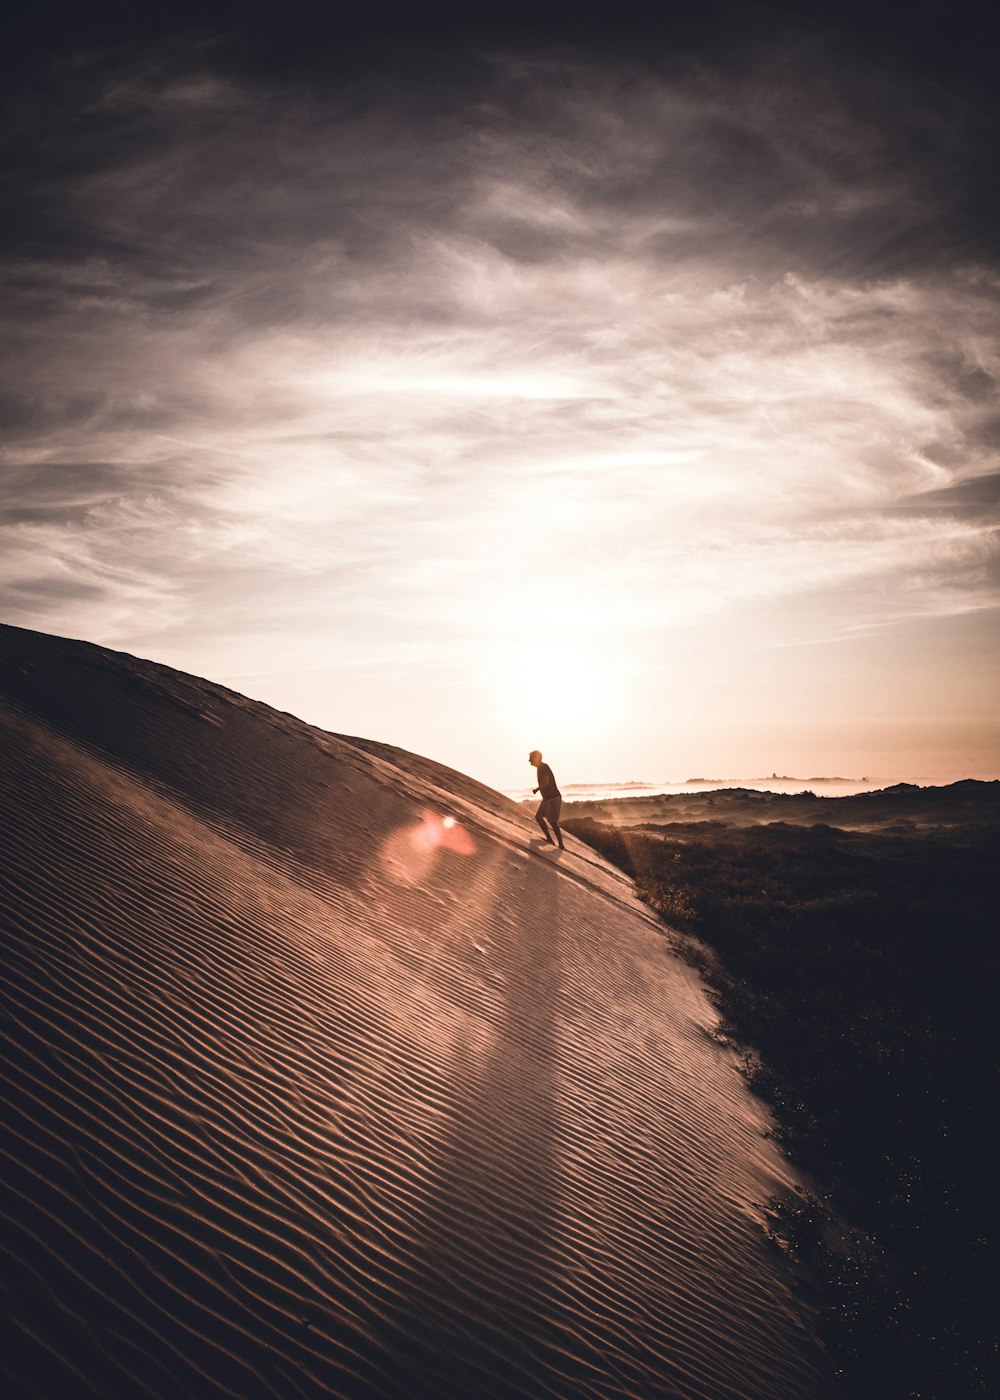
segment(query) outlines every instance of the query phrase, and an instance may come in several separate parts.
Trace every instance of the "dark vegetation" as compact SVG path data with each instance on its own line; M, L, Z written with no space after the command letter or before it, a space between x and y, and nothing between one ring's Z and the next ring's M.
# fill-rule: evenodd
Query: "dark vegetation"
M829 1342L857 1392L882 1400L952 1400L999 1394L995 1333L996 1280L987 1253L997 1160L987 1140L996 1102L994 1024L998 1009L995 871L1000 870L1000 826L984 824L877 833L776 824L741 827L711 822L621 827L570 817L563 825L633 876L639 893L675 931L695 935L686 948L714 988L725 1035L742 1048L752 1082L772 1102L784 1145L818 1183L821 1194L778 1206L773 1233L817 1288Z
M651 823L725 822L741 826L784 821L800 826L820 824L859 830L1000 824L1000 781L965 780L940 787L921 787L907 782L845 796L817 796L814 792L778 793L738 787L607 799L574 801L566 815L591 817L621 826Z

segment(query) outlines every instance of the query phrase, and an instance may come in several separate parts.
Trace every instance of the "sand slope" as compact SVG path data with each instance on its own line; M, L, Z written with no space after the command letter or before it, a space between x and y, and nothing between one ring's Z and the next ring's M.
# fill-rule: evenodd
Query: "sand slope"
M533 828L522 809L466 777L386 746L330 736L210 684L93 647L0 627L0 925L4 957L4 1334L0 1366L15 1394L309 1396L815 1397L828 1394L826 1362L761 1226L761 1204L790 1177L728 1053L711 1039L714 1016L693 973L676 960L619 875L575 843L561 859L529 851Z

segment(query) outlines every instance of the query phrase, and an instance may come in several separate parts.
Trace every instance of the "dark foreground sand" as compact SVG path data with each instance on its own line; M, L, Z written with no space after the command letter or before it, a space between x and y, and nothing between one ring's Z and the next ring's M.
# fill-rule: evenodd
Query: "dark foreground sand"
M525 810L457 773L384 746L329 735L204 682L90 646L0 627L0 925L4 955L3 1372L8 1393L45 1396L650 1397L763 1400L829 1395L828 1365L761 1221L764 1202L794 1180L727 1051L711 1038L716 1019L695 974L677 959L619 875L573 841L564 857L537 855Z

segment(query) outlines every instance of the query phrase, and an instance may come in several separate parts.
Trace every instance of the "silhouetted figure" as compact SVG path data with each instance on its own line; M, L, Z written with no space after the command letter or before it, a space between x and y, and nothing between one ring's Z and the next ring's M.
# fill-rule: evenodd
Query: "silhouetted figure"
M565 849L559 825L559 818L561 810L561 795L550 767L542 761L542 753L536 750L530 753L529 761L536 769L539 785L532 790L541 794L541 801L535 815L535 819L542 831L548 844L552 844L552 837L545 822L550 823L560 849Z

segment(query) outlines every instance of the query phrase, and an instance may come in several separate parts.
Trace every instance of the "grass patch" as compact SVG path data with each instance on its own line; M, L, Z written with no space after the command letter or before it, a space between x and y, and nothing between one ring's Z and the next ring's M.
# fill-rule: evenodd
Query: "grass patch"
M700 960L723 1016L723 1032L744 1048L748 1077L772 1104L784 1146L821 1184L823 1197L777 1207L774 1237L820 1281L827 1338L861 1393L882 1400L954 1400L1000 1394L995 1336L995 1278L987 1254L995 1170L985 1139L996 1096L993 1026L998 992L994 870L1000 868L1000 834L984 826L872 833L777 823L746 828L708 822L624 828L572 817L563 825L631 875L640 896L674 929L694 935L719 957Z

